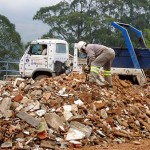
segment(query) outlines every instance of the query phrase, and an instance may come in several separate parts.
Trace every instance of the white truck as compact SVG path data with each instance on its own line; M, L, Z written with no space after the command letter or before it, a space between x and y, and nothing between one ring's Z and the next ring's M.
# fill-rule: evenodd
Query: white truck
M32 41L30 45L28 47L21 59L19 65L19 70L21 77L30 77L37 80L46 77L51 77L57 75L59 75L66 72L70 69L67 64L69 60L69 51L68 44L66 41L57 39L41 39L33 41ZM43 46L46 47L46 54L43 55L42 52L42 48Z

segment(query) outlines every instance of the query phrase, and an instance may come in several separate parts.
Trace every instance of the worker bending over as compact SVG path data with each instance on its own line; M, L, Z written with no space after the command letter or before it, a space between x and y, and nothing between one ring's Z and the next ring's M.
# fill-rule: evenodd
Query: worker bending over
M115 57L115 53L113 49L105 46L104 45L94 44L87 44L86 42L82 41L81 41L77 43L77 49L78 49L80 53L86 53L88 58L88 63L86 67L85 66L85 71L90 71L90 82L92 82L96 83L101 86L106 85L112 86L111 66L113 61ZM100 67L103 67L104 71L104 79L99 73Z

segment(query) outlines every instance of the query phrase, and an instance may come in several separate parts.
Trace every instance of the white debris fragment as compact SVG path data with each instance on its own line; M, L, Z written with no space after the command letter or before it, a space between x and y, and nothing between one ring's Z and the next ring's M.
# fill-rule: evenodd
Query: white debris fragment
M64 105L63 107L64 111L71 111L72 109L71 105Z
M80 106L84 104L79 98L78 100L74 101L75 104Z
M46 113L46 110L38 110L37 109L36 114L41 117L42 116Z
M64 86L58 93L59 96L60 94L60 96L64 94L66 89Z
M23 131L24 134L29 135L30 135L30 132L25 130L26 131Z
M14 82L13 87L16 87L17 86L17 82L20 81L21 81L21 82L25 80L26 79L21 78L17 78Z
M76 140L83 139L85 136L86 135L82 132L74 128L70 128L67 134L66 139L68 141L72 140Z
M71 112L69 111L65 111L64 110L63 115L66 121L67 120L68 120L73 116Z
M105 137L106 136L101 130L97 130L97 133L102 136Z

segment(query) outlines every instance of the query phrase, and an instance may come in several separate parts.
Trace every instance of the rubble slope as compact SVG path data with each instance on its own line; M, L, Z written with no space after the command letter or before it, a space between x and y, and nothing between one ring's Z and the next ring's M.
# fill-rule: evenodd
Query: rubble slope
M80 147L100 145L106 145L112 143L126 143L132 141L136 144L140 143L140 140L144 138L150 138L150 86L148 85L142 86L134 85L128 81L119 79L117 75L113 75L113 88L103 87L103 88L93 84L86 82L85 74L72 73L68 75L63 74L63 75L52 78L42 79L39 81L35 81L31 79L24 79L18 78L1 85L0 96L0 148L21 149L50 149L63 148Z

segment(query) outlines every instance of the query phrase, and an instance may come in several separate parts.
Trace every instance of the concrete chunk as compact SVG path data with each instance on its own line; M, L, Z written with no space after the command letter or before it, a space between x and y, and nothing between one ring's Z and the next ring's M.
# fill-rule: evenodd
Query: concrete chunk
M73 116L71 112L69 111L64 111L63 113L65 120L68 120Z
M85 125L80 123L76 121L72 121L70 124L72 128L74 128L84 133L86 135L84 136L88 138L91 134L92 130L93 129L89 126L85 126Z
M46 148L53 150L57 149L56 148L56 146L54 145L56 145L54 141L50 141L42 140L40 146Z
M45 119L48 125L57 130L58 130L60 126L63 126L63 122L62 118L61 118L55 113L49 113L45 115Z
M79 140L84 138L85 137L85 133L83 133L83 132L78 130L74 128L70 128L67 134L66 139L67 141L74 140Z
M4 98L0 106L0 110L3 114L4 113L8 110L10 109L11 103L11 99L9 98Z
M38 126L40 122L40 120L38 120L29 115L25 112L22 111L18 113L17 116L18 117L25 121L29 124L34 127L38 127Z
M10 141L6 142L1 144L1 148L11 148L12 146L12 142Z
M102 119L103 118L104 119L108 118L108 115L105 109L101 109L100 111Z

